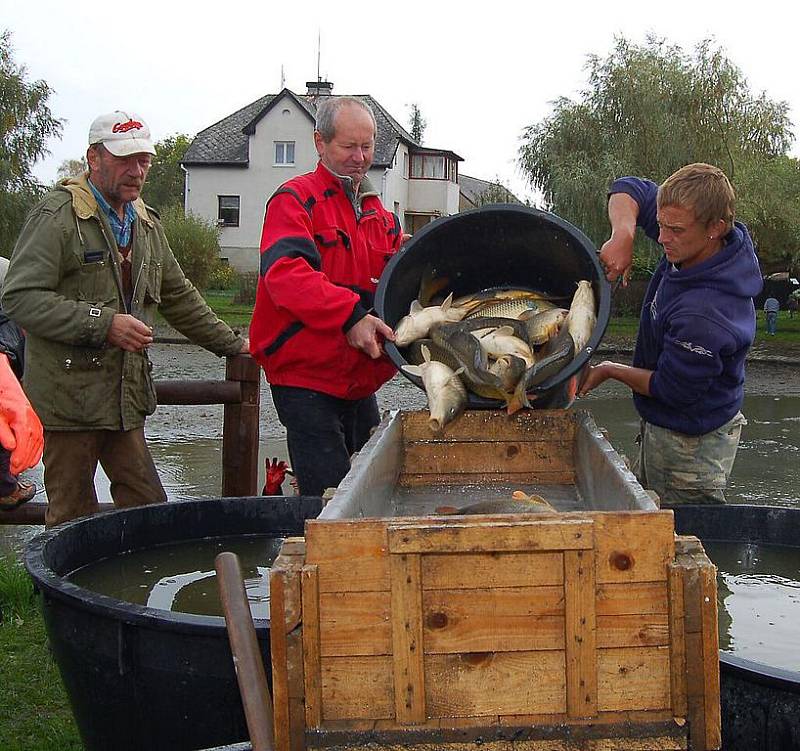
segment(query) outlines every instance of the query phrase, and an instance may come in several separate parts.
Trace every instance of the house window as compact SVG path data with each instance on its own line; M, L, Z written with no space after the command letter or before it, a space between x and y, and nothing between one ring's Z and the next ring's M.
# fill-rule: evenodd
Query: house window
M274 141L275 149L275 153L274 166L291 166L295 164L295 141Z
M218 195L218 225L226 227L238 227L240 214L240 196L222 195Z
M403 177L408 178L409 176L409 157L408 152L403 152Z
M412 156L411 169L411 178L446 179L445 166L445 157L434 155L421 155L417 154Z

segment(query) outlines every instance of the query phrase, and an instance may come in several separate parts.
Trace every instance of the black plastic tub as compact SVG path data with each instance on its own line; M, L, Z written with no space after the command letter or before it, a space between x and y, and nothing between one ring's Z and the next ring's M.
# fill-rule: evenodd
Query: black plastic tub
M493 287L509 286L527 288L563 297L567 307L580 280L589 280L592 284L596 301L597 325L587 345L566 368L532 390L538 396L533 406L541 408L559 408L567 406L572 398L567 396L569 382L585 367L605 332L610 314L611 290L597 259L597 250L591 241L575 226L553 214L518 205L498 204L467 211L434 221L413 236L390 261L381 277L376 294L376 312L392 328L409 312L410 304L418 296L421 279L428 268L435 269L437 276L449 278L448 288L456 297ZM468 406L472 408L498 408L499 401L482 398L470 392ZM387 341L385 350L397 368L407 363L396 346ZM421 378L405 374L412 381L421 387Z
M109 512L60 526L31 540L24 553L25 564L39 592L49 641L63 679L83 743L88 751L192 750L247 740L248 735L223 618L167 612L129 603L83 589L63 578L81 566L130 551L178 541L244 534L266 534L278 537L303 533L305 519L316 517L322 508L321 499L305 497L253 497L177 502ZM269 671L269 620L254 620L266 667Z
M738 657L724 652L720 652L723 751L786 751L800 748L800 673ZM673 506L677 534L694 534L700 539L782 545L800 548L800 508L789 508L731 504L702 506ZM800 650L800 635L796 648Z

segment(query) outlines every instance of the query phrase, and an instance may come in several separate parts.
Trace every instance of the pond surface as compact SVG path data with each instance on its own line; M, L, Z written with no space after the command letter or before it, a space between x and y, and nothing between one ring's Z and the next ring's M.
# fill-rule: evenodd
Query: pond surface
M744 411L749 423L742 431L742 440L727 495L729 502L792 506L800 504L796 469L800 455L800 379L791 369L781 368L776 383L782 396L767 396L769 389L747 394ZM169 500L216 497L221 494L222 428L223 407L219 405L193 406L160 406L148 420L146 430L150 446ZM576 403L576 408L590 410L598 424L608 430L610 440L620 454L634 457L634 440L638 430L638 420L628 389L604 387ZM160 344L152 346L150 354L156 379L224 379L225 361L197 346ZM262 380L260 433L261 437L259 489L263 484L265 459L272 457L288 459L282 427L277 418L268 388ZM419 409L426 405L425 393L399 374L377 393L380 409ZM39 531L41 527L5 527L0 524L0 554L9 549L18 551L24 542ZM98 469L97 485L99 500L110 502L109 483L102 470ZM42 464L25 475L42 487ZM759 381L769 383L769 367L760 366L767 369ZM286 482L284 492L291 494L292 488ZM35 500L44 500L43 489ZM786 385L786 378L798 384Z

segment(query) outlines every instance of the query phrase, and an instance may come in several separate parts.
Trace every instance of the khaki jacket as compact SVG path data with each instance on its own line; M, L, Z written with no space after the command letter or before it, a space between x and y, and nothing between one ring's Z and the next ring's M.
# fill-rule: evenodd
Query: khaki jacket
M32 210L16 244L5 280L2 299L4 311L27 332L27 345L24 382L26 393L47 430L128 430L141 427L157 405L148 354L127 352L107 344L106 337L115 313L125 313L117 247L110 225L99 209L85 176L60 183ZM157 309L173 327L196 343L219 355L238 354L244 341L213 313L193 285L187 280L172 253L157 215L139 198L133 203L136 213L131 254L134 290L131 314L152 327Z

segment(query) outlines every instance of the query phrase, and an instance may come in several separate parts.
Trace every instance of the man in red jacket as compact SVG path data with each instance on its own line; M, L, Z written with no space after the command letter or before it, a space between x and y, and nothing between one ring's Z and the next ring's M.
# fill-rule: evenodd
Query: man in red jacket
M402 235L398 218L384 208L366 176L373 160L377 125L370 107L357 98L330 96L318 106L314 141L320 160L315 171L290 179L269 198L261 241L260 276L250 334L251 352L264 368L278 415L287 432L288 451L301 495L321 495L326 488L335 487L349 470L351 454L362 447L379 418L375 392L396 371L382 350L383 339L393 339L392 329L370 312L378 279L389 258L400 247Z

